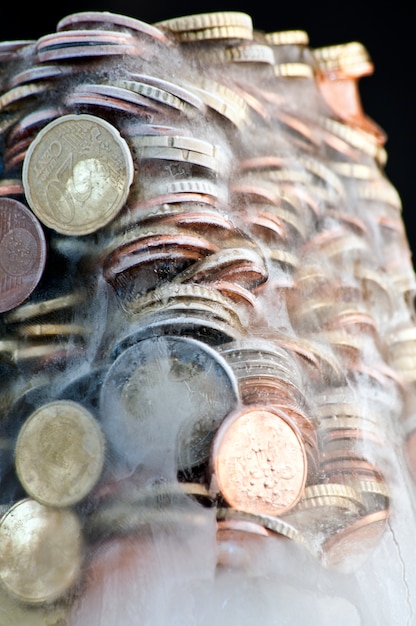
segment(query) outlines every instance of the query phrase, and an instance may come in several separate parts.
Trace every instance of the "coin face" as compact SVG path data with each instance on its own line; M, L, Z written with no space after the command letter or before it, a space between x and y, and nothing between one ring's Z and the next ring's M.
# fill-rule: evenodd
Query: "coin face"
M44 225L62 234L71 235L84 235L94 232L111 221L123 206L127 198L134 174L133 158L127 144L116 128L102 118L87 114L68 114L53 120L39 132L28 148L23 164L22 181L27 200L32 210Z
M198 465L209 457L209 447L214 432L225 416L235 408L238 398L237 384L231 369L219 354L214 349L200 341L189 337L171 336L155 336L140 340L120 354L108 371L102 385L100 401L103 427L108 438L120 455L132 468L139 464L158 465L170 464L170 468L174 468L176 463L182 469Z
M212 470L220 491L231 507L250 513L278 516L293 507L300 498L306 482L306 457L303 443L297 431L279 412L272 408L253 407L241 411L237 411L226 418L220 426L213 441L211 462Z
M26 603L35 604L54 601L70 589L79 576L82 562L82 534L79 520L72 510L47 507L29 498L19 501L0 520L0 581L11 596Z
M20 482L28 494L38 501L46 505L59 507L72 505L84 498L96 483L101 473L104 460L104 438L98 423L87 409L77 402L66 400L56 400L42 405L30 415L19 431L15 448L15 465Z
M20 304L30 295L37 285L44 271L46 259L46 239L41 225L36 216L22 203L14 199L0 197L0 312L11 310Z

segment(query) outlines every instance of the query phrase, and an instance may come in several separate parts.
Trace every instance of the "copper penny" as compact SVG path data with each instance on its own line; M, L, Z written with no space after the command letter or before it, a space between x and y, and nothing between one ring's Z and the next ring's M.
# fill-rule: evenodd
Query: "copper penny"
M11 310L23 302L33 291L37 285L43 273L46 261L46 239L41 224L34 214L22 203L14 199L0 197L0 312Z
M294 506L300 498L305 485L307 470L307 461L304 446L297 429L281 410L253 406L241 411L235 411L222 422L215 436L212 447L211 466L213 473L213 482L217 483L219 490L231 507L255 514L280 515Z

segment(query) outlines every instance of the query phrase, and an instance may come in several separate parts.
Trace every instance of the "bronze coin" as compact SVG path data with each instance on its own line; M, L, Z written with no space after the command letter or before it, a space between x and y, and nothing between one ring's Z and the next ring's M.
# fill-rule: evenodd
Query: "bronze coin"
M43 273L46 261L46 239L42 226L34 214L22 203L14 199L0 197L0 312L11 310L23 302L33 291L37 285Z
M293 507L299 500L305 485L307 472L307 461L304 446L297 428L285 415L283 411L269 407L265 408L253 406L241 411L237 410L227 416L218 429L213 442L211 453L211 467L213 474L213 484L217 483L220 492L231 507L251 513L278 516Z

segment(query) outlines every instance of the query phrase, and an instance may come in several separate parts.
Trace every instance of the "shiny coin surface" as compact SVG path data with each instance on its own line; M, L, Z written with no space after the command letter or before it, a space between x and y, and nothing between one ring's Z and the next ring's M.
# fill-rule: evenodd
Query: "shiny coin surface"
M40 131L29 147L23 163L22 179L26 197L30 206L42 223L60 233L68 235L84 235L95 231L107 224L116 216L126 201L134 174L133 159L127 144L116 128L102 118L86 114L69 114L52 121Z
M33 291L42 277L46 261L46 238L41 225L35 215L22 203L16 200L8 198L0 198L0 312L9 311L23 302Z
M38 604L55 601L68 591L78 579L82 562L82 532L78 517L70 509L58 509L45 506L30 498L19 501L0 520L0 582L12 596L25 603Z
M19 480L28 494L38 501L46 505L61 507L72 505L87 495L99 478L103 467L104 457L104 439L100 427L90 412L76 401L60 400L44 404L34 411L24 423L18 434L15 450L15 464Z
M208 459L210 442L216 429L227 414L234 410L238 400L237 385L231 369L215 350L196 339L176 336L156 336L139 341L120 354L108 371L102 385L100 401L103 427L116 450L129 466L134 467L140 463L152 466L177 463L181 469L200 464Z
M283 412L273 408L253 407L232 413L221 424L215 436L211 451L211 467L213 474L213 483L217 484L220 492L231 507L250 513L278 516L293 507L299 500L305 485L307 466L304 445L297 430L285 416Z

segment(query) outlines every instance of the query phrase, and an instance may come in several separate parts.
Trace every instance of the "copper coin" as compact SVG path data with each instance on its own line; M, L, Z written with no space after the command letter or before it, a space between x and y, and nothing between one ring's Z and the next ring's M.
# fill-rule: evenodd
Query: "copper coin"
M0 312L11 310L23 302L33 291L37 285L44 271L47 251L45 234L39 221L33 213L22 203L16 200L8 198L0 198Z
M255 514L280 515L294 506L300 498L305 485L307 472L307 460L303 442L297 429L286 417L283 412L275 409L252 406L241 411L235 411L222 422L214 438L211 454L211 466L213 473L213 479L226 501L234 508Z

